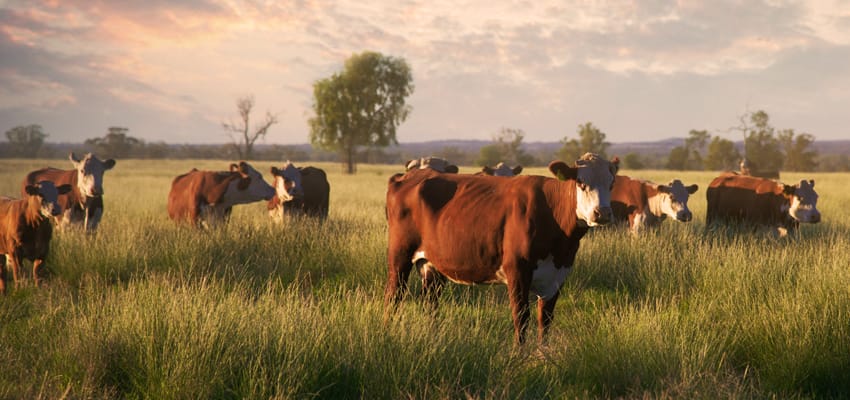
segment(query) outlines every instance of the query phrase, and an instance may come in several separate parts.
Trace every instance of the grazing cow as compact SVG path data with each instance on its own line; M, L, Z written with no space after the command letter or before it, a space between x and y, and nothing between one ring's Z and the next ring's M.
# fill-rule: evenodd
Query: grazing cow
M450 163L446 160L441 158L428 156L430 157L423 157L419 159L412 159L405 164L405 170L409 171L417 169L430 169L444 173L458 173L459 170L457 166Z
M273 184L276 194L268 203L269 214L276 222L283 222L284 214L291 215L304 215L326 219L329 209L329 195L330 187L325 172L321 169L310 166L306 167L295 167L291 162L287 161L282 168L271 167L271 173L274 178Z
M495 176L512 177L520 174L523 169L521 165L511 168L502 162L499 162L496 167L484 166L478 174L490 175Z
M26 196L22 199L18 200L0 196L0 254L4 254L5 260L0 265L0 293L5 294L6 265L12 270L13 279L17 287L19 279L19 269L24 258L31 260L33 264L33 278L35 285L39 285L39 270L47 256L52 235L52 225L49 219L58 215L62 212L62 207L58 201L58 197L71 191L73 186L66 184L56 187L51 181L42 181L33 185L29 185L25 187Z
M446 279L463 284L498 283L507 284L513 316L516 343L522 343L530 314L528 301L531 292L538 298L538 335L542 339L552 320L554 307L561 287L573 264L580 241L590 227L608 223L613 217L610 205L610 191L620 160L607 161L588 152L571 168L561 161L553 161L548 168L558 179L535 176L519 176L509 180L496 177L437 173L433 171L412 171L390 177L387 193L388 241L388 278L385 291L385 303L388 315L407 289L407 280L413 267L420 269L425 296L435 308L440 290Z
M222 222L226 222L234 205L245 204L262 200L270 200L275 194L274 188L263 179L262 175L246 162L240 160L239 164L231 164L229 171L204 171L193 169L188 173L178 176L173 180L168 199L168 210L170 218L177 222L187 222L199 227L210 227Z
M814 189L814 180L802 180L796 185L787 185L769 179L740 175L733 173L724 173L713 180L706 191L707 201L706 223L710 224L719 220L724 220L756 226L765 226L775 230L781 236L796 231L800 223L818 223L822 217L816 207L818 196Z
M693 218L687 203L690 195L698 191L698 185L685 186L680 180L676 179L665 185L656 184L648 181L633 179L627 176L618 175L615 180L611 195L611 204L615 219L619 222L628 221L631 232L636 235L645 228L658 226L668 216L678 221L687 222Z
M87 233L93 233L99 224L103 213L103 178L106 171L112 169L116 163L114 159L101 160L91 153L87 153L82 159L78 159L72 151L68 157L74 166L74 170L63 170L49 167L31 172L26 176L22 185L22 195L26 196L26 187L45 180L53 182L56 187L66 184L72 185L72 190L66 194L59 196L58 203L65 212L55 217L58 228L62 229L72 226L82 226Z

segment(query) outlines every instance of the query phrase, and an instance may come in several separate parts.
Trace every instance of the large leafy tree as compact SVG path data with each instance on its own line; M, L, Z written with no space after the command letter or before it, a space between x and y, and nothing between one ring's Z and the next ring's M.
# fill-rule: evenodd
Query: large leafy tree
M603 158L607 158L606 152L611 143L605 141L606 134L601 131L590 122L578 126L579 139L571 139L564 137L561 141L563 145L557 154L559 159L567 161L574 161L581 157L584 153L591 152L596 154Z
M785 170L804 172L813 171L817 166L816 158L818 154L815 150L811 149L811 146L815 140L813 135L806 133L796 135L793 129L788 129L780 132L778 138L783 150L785 157L783 168Z
M744 147L745 157L750 163L752 168L759 171L779 171L783 163L783 156L779 142L775 135L775 129L770 124L769 117L766 112L762 110L746 114L740 118L742 123L741 128L745 136Z
M405 101L414 89L411 70L404 59L367 51L359 54L352 55L345 63L343 71L315 82L313 86L314 94L313 108L315 116L309 119L311 143L315 146L340 153L349 173L354 173L357 150L359 146L374 147L385 147L391 144L397 144L396 129L409 115L411 108Z
M729 140L715 136L711 141L708 146L707 154L704 160L704 167L710 170L737 170L741 157L733 142Z
M6 131L5 134L15 155L22 157L35 157L43 145L48 135L44 132L41 126L37 124L22 126L17 126Z
M107 134L103 137L86 139L85 144L94 148L97 153L102 157L115 158L127 157L144 147L144 142L137 138L128 135L129 128L114 126L108 128Z
M534 163L534 157L526 153L522 146L522 140L524 139L525 133L520 129L506 128L502 128L500 132L493 136L493 143L480 149L480 155L476 163L481 166L487 165L492 166L502 162L508 163L510 165L530 165Z
M706 130L690 130L689 137L685 139L683 146L677 146L672 149L667 161L667 168L678 170L703 170L703 158L702 154L711 136Z

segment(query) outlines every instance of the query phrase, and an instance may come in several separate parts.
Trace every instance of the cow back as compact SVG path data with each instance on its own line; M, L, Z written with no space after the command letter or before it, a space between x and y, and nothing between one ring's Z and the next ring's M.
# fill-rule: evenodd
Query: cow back
M325 172L321 169L310 166L300 168L302 176L302 185L304 193L303 204L303 211L306 215L320 217L327 217L329 209L329 198L330 186Z
M783 194L783 185L769 179L727 173L717 177L710 184L706 191L707 203L706 222L712 222L718 219L727 219L756 224L783 224L788 223L787 212L783 212L790 204L789 198Z
M66 184L70 185L71 189L68 193L59 195L56 202L61 206L63 210L72 210L76 212L83 212L83 206L85 206L85 202L78 186L78 175L76 170L65 170L49 167L29 172L24 179L21 185L21 196L27 197L26 186L30 185L34 185L42 181L50 181L57 187ZM101 206L102 208L102 199L98 199Z

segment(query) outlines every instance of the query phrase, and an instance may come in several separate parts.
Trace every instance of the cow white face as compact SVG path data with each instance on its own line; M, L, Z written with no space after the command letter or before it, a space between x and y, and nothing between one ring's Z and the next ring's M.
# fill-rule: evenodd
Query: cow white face
M240 174L240 179L234 181L231 188L225 193L226 201L229 205L249 203L262 200L268 200L275 196L275 189L265 181L260 173L247 163L242 161L238 164L232 164L230 170Z
M562 162L552 162L549 167L551 172L561 180L565 180L571 178L575 179L576 191L576 211L578 219L590 226L605 225L613 220L613 212L611 208L611 189L617 172L619 168L619 159L615 157L611 162L607 161L592 153L587 153L576 161L576 168L569 168Z
M793 186L785 185L785 193L791 195L791 202L788 212L791 217L796 220L803 223L816 223L820 222L821 217L819 212L816 207L818 196L814 189L814 180L801 180L799 184Z
M457 173L459 170L457 166L449 163L447 160L436 157L422 157L424 158L410 160L405 166L405 170L409 171L413 169L431 169L443 173Z
M520 174L523 168L520 164L512 169L502 162L500 162L495 168L487 166L482 167L482 172L488 175L496 176L511 177L515 176Z
M287 161L282 168L271 167L271 172L274 178L274 188L277 196L280 200L283 203L304 197L304 193L302 183L302 177L300 169L295 167L291 162Z
M671 181L668 185L658 185L660 209L661 213L681 222L689 222L692 218L692 214L688 207L688 202L689 196L698 190L698 185L694 184L686 187L679 179Z
M27 185L25 189L27 194L31 196L39 198L40 205L39 209L42 216L47 217L57 216L62 213L62 209L57 201L59 195L68 193L71 189L71 186L67 184L62 185L57 188L51 181L42 181L34 185Z
M69 159L78 173L77 186L82 196L89 197L94 197L103 195L103 178L105 171L113 168L116 162L112 158L102 161L92 154L88 152L82 159L78 159L73 152L70 152Z

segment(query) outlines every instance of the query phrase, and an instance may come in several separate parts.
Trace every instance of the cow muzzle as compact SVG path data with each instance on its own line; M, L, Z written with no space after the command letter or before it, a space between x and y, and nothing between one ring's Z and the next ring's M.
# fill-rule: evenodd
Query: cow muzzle
M678 212L677 211L676 218L677 220L683 222L688 222L692 220L692 214L690 211L686 210L682 210Z
M594 220L593 222L598 225L605 225L613 221L613 212L611 207L599 207L594 209L593 216Z

